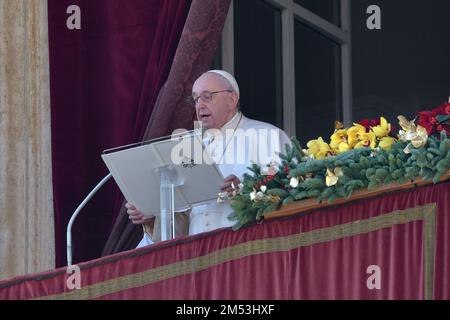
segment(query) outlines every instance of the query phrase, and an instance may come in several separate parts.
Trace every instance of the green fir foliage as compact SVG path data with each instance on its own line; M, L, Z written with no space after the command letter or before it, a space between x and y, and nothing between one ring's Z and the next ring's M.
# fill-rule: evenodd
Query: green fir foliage
M281 163L277 174L271 181L266 184L267 190L265 194L268 198L260 201L251 200L250 193L260 191L258 187L264 180L265 176L261 174L261 167L255 164L249 168L252 173L244 175L243 188L240 194L231 199L231 205L235 213L229 218L239 221L233 229L238 229L247 224L262 219L265 214L278 209L282 206L297 201L310 198L317 198L319 202L326 201L331 202L340 198L350 197L354 191L364 189L373 189L389 183L402 183L420 178L437 183L450 169L450 141L444 132L440 137L430 136L426 146L416 149L410 146L410 153L403 152L409 143L400 141L395 142L388 151L380 149L374 150L368 148L354 149L338 155L319 160L312 160L304 154L298 140L293 136L292 141L292 146L286 145L284 153L280 154ZM332 171L339 167L343 174L335 185L327 187L325 182L328 168ZM298 179L298 184L294 189L290 184L293 177Z

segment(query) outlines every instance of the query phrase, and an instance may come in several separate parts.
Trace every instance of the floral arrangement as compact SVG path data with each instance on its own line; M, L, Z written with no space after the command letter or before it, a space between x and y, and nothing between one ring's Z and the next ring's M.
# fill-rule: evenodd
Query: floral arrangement
M431 180L436 184L450 169L450 141L448 134L450 104L446 104L431 111L419 112L417 124L415 120L409 121L403 116L398 117L401 130L394 137L392 127L383 117L376 120L362 120L346 130L338 121L328 144L321 138L307 142L308 149L302 149L297 139L293 137L291 146L286 145L284 154L280 154L281 163L272 163L262 167L254 163L250 168L252 174L245 174L242 183L229 197L234 213L230 218L239 222L235 225L235 230L248 223L260 220L266 214L292 202L310 198L317 198L319 202L326 200L330 202L341 197L350 197L355 190L376 188L382 185L394 182L401 183L419 178Z
M444 129L449 135L450 131L450 102L442 105L430 111L423 111L418 113L418 119L417 124L425 128L428 135L434 135L438 136Z
M394 137L390 136L392 126L387 121L383 116L378 120L371 120L365 119L355 124L351 127L347 129L343 129L342 123L336 121L334 134L330 138L330 143L326 143L321 136L316 140L308 141L307 146L308 148L305 153L313 158L319 160L326 157L340 154L348 151L354 149L369 147L373 149L379 147L387 151L396 140Z

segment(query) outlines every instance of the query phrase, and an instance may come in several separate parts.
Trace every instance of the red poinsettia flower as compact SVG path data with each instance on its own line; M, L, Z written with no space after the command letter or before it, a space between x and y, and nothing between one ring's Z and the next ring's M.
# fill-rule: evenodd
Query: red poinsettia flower
M433 110L433 111L435 114L436 115L450 115L450 103L444 103L444 104Z
M369 131L370 129L370 120L368 119L363 119L358 122L357 123L365 127L366 131Z
M448 103L446 103L436 108L431 111L432 112L434 116L440 115L444 115L446 114L446 110L447 106L449 106L450 104Z
M370 120L368 119L363 119L358 122L357 123L365 127L367 133L368 132L369 132L371 128L371 127L375 127L380 125L380 120L378 117L378 119L374 119Z
M430 135L433 133L434 133L434 125L431 120L436 115L431 111L421 111L423 112L418 112L418 116L419 116L417 123L417 125L419 125L423 127L427 130L427 134Z
M448 137L450 134L450 125L444 125L446 124L443 125L444 129L442 130L445 130Z
M380 118L376 118L378 119L372 119L370 122L370 126L373 127L379 126L381 123Z
M445 116L450 115L450 103L444 103L444 104L430 111L423 111L418 113L419 118L417 124L423 126L427 131L428 135L436 134L440 134L440 132L444 130L448 133L450 133L450 126L448 120Z

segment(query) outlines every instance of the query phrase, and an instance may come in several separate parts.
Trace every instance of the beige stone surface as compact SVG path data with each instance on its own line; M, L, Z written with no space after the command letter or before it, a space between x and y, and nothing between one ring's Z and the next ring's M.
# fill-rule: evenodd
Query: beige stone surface
M48 41L47 0L0 0L0 279L48 270L54 268L54 227L51 170L51 150Z

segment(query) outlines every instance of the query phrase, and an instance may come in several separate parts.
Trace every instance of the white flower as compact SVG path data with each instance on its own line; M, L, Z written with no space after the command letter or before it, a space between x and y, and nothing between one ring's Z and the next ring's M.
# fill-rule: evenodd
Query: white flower
M264 185L260 187L260 190L264 193L265 193L267 189L268 188Z
M250 193L250 197L251 201L254 201L256 197L256 191L254 191Z
M415 137L415 132L411 131L409 131L399 130L399 132L398 137L399 137L401 141L405 142L410 141Z
M279 166L278 162L274 161L273 160L270 164L261 168L261 174L264 175L271 175L269 176L275 175L278 171Z
M297 177L292 177L290 180L290 185L292 188L296 188L298 186L299 182L299 181Z
M263 200L265 196L263 193L263 192L260 191L256 193L255 201L256 199L256 201L261 200Z
M279 166L279 163L276 161L274 160L270 162L270 166L276 168L280 167Z
M224 202L224 201L229 199L229 194L226 192L220 192L222 193L218 193L217 203L221 203Z
M270 175L274 175L278 172L276 170L271 167L264 167L262 168L261 169L261 175L269 176Z

